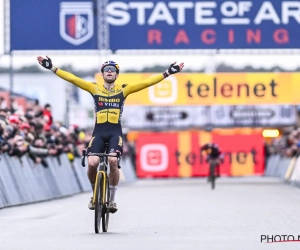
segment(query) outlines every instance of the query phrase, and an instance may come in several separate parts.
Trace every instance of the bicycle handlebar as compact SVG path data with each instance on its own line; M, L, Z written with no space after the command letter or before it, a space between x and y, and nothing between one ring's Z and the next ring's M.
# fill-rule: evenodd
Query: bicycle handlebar
M120 153L117 153L117 155L112 155L104 153L89 153L89 156L97 156L101 158L104 157L108 156L113 157L117 157L119 161L120 157ZM82 153L82 159L81 164L84 168L85 166L85 157L87 156L86 152L87 154L86 150L83 150Z

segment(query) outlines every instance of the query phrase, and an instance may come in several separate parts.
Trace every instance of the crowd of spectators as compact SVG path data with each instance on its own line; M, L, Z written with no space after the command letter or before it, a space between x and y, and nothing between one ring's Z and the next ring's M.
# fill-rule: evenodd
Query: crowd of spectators
M25 110L19 108L12 98L9 109L3 102L3 98L1 98L0 103L0 153L6 153L11 156L21 157L26 153L36 163L40 163L47 167L47 161L45 161L45 157L50 155L55 156L66 153L71 161L76 157L79 156L81 151L86 148L91 138L91 131L81 129L76 125L65 126L62 122L55 121L52 115L50 104L40 105L38 100L34 100L33 102L27 102Z
M92 136L92 128L88 128L84 129L74 124L67 126L60 122L55 120L52 113L50 104L40 105L38 100L31 101L26 102L26 109L18 105L15 100L11 98L9 108L2 97L0 97L0 153L6 153L10 156L15 156L20 158L26 154L36 163L40 163L47 168L47 162L44 157L51 156L57 156L63 153L67 154L70 162L76 157L80 157L82 150L87 148ZM127 131L124 131L123 156L129 157L135 165L135 147L127 139Z
M283 156L289 157L298 156L300 155L300 127L296 126L288 132L284 132L282 135L276 138L272 139L271 143L266 143L265 152L267 157L270 155L275 154L279 154Z

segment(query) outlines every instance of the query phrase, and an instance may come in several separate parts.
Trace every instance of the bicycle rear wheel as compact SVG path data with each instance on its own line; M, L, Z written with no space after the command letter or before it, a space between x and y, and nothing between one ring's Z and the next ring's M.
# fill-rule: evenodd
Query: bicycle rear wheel
M108 177L106 175L105 192L105 204L103 205L102 214L102 228L103 232L107 232L108 228L109 220L109 210L108 212L109 200L110 196L109 183Z
M103 185L103 176L101 172L98 172L96 180L95 193L95 219L94 223L95 229L95 233L100 233L100 229L101 221L103 206L103 193L102 189Z

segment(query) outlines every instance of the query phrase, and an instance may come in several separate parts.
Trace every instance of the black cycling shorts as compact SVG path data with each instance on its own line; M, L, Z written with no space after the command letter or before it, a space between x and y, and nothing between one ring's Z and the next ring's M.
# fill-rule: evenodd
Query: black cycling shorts
M123 136L121 131L117 132L116 131L108 133L101 132L94 131L92 139L91 139L87 149L87 153L104 153L106 142L108 145L106 154L107 153L111 153L113 152L122 154L123 152Z

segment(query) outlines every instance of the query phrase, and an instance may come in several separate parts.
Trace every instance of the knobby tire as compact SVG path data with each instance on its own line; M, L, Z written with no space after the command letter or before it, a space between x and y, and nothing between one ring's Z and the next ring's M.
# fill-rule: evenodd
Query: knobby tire
M105 187L106 187L104 192L103 192L105 195L105 201L106 201L103 207L102 212L102 228L103 232L107 232L108 228L109 220L109 213L108 208L110 195L109 186L109 181L107 176L106 178L106 183Z
M215 189L215 165L214 163L210 163L210 175L211 189Z
M100 229L103 206L102 200L103 190L102 192L103 183L102 185L103 179L102 173L98 173L97 176L95 191L96 192L95 195L96 198L95 203L95 233L100 233Z

